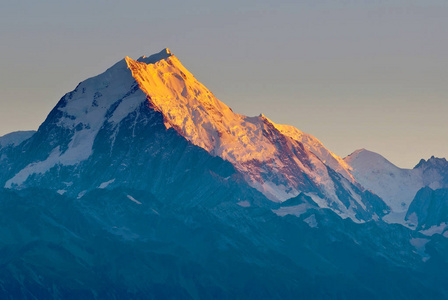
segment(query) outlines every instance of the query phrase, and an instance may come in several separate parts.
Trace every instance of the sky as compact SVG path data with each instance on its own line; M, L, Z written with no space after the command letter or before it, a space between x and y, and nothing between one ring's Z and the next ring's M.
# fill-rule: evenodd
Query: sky
M448 157L448 0L398 0L268 1L262 0L228 1L154 1L132 0L127 1L99 0L60 1L2 0L0 6L0 136L13 131L37 129L61 97L75 88L78 83L102 72L125 56L136 58L158 52L167 46L176 55L187 69L219 98L236 112L252 116L262 113L276 123L292 125L320 139L326 147L343 158L357 149L364 148L379 153L400 167L413 168L421 158Z

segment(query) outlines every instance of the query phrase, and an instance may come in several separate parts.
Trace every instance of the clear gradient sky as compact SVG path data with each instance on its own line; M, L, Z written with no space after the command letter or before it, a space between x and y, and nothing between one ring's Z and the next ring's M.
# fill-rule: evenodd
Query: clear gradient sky
M428 158L432 155L448 158L448 0L410 0L272 1L258 0L236 1L145 1L141 0L119 1L1 0L0 6L0 135L17 130L36 129L59 99L86 78L99 74L126 55L134 58L155 53L167 46L194 75L220 99L236 112L248 115L264 114L276 123L292 125L319 138L330 150L343 157L360 148L366 148L381 154L400 167L413 167L422 158Z

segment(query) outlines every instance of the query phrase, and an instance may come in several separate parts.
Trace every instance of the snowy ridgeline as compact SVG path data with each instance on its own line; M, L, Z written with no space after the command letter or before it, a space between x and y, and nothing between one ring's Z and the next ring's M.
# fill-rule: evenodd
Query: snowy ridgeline
M402 169L396 166L380 155L376 153L363 149L356 151L343 160L351 167L351 171L355 179L363 186L381 197L392 210L391 214L384 218L385 221L393 223L400 223L408 226L415 227L418 223L414 218L407 216L408 211L418 192L425 187L434 190L448 188L448 164L446 160L438 158L432 157L426 161L422 159L414 169Z
M57 166L77 169L81 163L92 159L99 133L103 129L110 129L110 135L100 137L108 140L112 149L122 127L135 127L143 105L162 114L165 128L174 130L191 143L204 149L213 156L218 156L231 163L244 177L248 184L275 202L281 202L303 193L312 198L314 202L322 208L330 208L342 217L358 222L382 218L388 222L399 223L412 227L418 225L405 216L417 192L425 186L435 189L447 187L446 172L446 161L434 158L422 162L414 169L400 169L378 154L362 149L343 159L328 150L318 139L291 126L276 124L264 116L249 117L235 113L226 105L220 101L188 71L167 48L159 53L136 60L126 57L101 74L81 82L74 90L63 97L36 134L41 139L40 144L53 145L43 153L38 153L38 158L17 170L4 182L4 187L12 189L26 187L33 184L32 178L44 176ZM34 132L18 132L0 138L0 146L17 146L22 142L33 137ZM95 188L103 189L115 187L121 183L109 177L100 182L95 182ZM52 135L66 138L57 141L45 132L62 131ZM75 187L59 187L59 193L65 193ZM130 134L132 139L141 139L134 130ZM90 187L83 187L76 195L86 192ZM364 188L382 198L376 198L364 190Z
M126 57L101 74L80 83L75 90L65 95L53 110L37 134L46 148L45 153L39 153L39 158L23 167L5 182L5 188L22 188L33 184L30 178L45 176L56 166L78 169L79 164L93 158L99 131L109 129L111 134L100 138L110 140L112 148L121 128L137 126L136 121L144 106L162 114L165 127L174 130L191 143L204 149L213 156L217 156L231 163L244 177L248 184L262 193L273 202L280 202L292 198L303 192L314 198L321 207L334 209L340 216L362 222L383 215L386 208L379 204L371 205L371 197L358 187L347 163L323 146L319 140L290 126L276 124L264 116L249 117L235 113L226 105L220 101L188 71L167 48L158 54L136 60ZM115 186L119 182L109 182L111 178L106 178L95 187L104 188ZM43 131L54 133L60 140L54 140ZM142 138L132 131L130 136L136 140Z

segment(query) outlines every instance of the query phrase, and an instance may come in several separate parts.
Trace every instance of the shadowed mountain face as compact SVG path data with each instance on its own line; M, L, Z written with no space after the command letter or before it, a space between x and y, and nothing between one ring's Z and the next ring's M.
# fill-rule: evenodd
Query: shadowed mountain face
M446 237L448 237L448 232L444 233L448 227L448 189L439 189L433 190L429 187L425 187L418 191L406 214L406 220L417 226L417 229L424 230L429 234L437 233L442 234Z
M446 268L448 261L448 240L440 235L427 236L398 224L386 224L379 219L390 209L378 196L366 190L358 183L350 166L323 146L317 139L289 126L275 124L263 116L249 117L236 114L196 80L167 49L155 55L134 60L126 57L104 73L80 83L76 89L63 97L36 132L9 137L7 146L0 148L0 253L0 298L27 299L267 299L326 299L330 298L353 299L442 299L448 297Z
M425 250L419 254L410 240L420 241L410 230L398 225L394 226L381 223L358 224L342 219L331 211L312 208L298 216L288 215L281 217L264 207L245 207L229 201L199 203L187 205L158 199L142 191L124 188L108 190L93 190L79 200L41 189L28 189L20 191L1 190L1 206L2 266L0 270L2 298L12 297L16 299L49 298L62 299L82 297L86 299L159 298L185 299L220 298L269 298L278 299L304 297L317 299L338 298L350 298L441 299L446 297L446 274L434 272L447 266L446 250L448 245L445 239L427 242Z

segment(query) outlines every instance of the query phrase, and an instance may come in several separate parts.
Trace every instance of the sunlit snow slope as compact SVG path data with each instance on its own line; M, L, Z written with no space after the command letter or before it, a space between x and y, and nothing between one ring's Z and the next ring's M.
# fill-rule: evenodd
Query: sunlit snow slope
M283 201L304 192L322 207L329 207L344 217L350 217L356 220L366 220L385 211L380 199L362 190L353 178L346 163L327 149L315 138L289 126L275 124L264 116L249 117L235 113L226 105L221 102L190 73L167 48L157 54L136 60L126 57L103 73L79 84L75 90L65 95L51 113L38 132L40 139L46 139L49 143L41 143L39 147L46 148L40 158L27 164L6 181L5 188L20 188L30 177L46 173L56 166L62 167L67 166L76 167L80 162L88 159L94 151L93 145L101 128L111 128L112 132L131 115L138 115L138 110L143 103L162 114L166 128L173 128L182 136L193 144L204 149L214 156L218 156L232 163L250 185L274 201ZM114 135L110 137L113 146Z
M194 144L203 148L209 152L231 162L237 169L245 175L248 182L274 201L283 201L297 195L301 192L310 193L321 206L332 206L337 210L352 216L356 214L356 210L365 208L362 197L352 184L354 180L348 170L348 164L324 147L317 139L290 126L277 125L262 115L255 117L249 117L235 113L226 105L220 101L185 68L175 56L170 56L153 64L148 62L145 58L136 61L127 57L126 60L135 78L155 109L163 113L167 128L172 127ZM345 199L341 202L341 190L345 192ZM327 166L338 173L331 174Z

